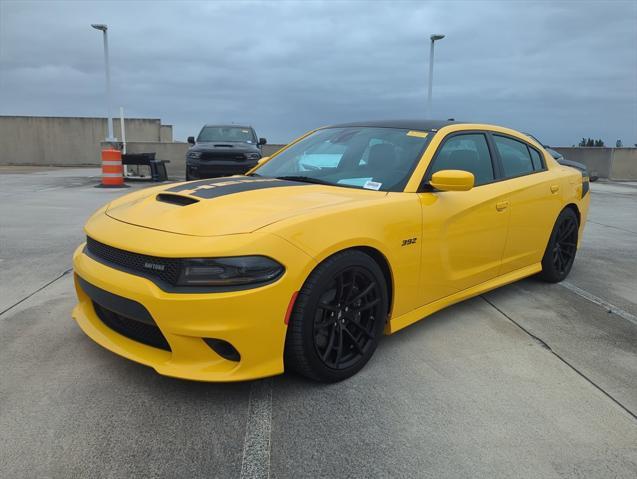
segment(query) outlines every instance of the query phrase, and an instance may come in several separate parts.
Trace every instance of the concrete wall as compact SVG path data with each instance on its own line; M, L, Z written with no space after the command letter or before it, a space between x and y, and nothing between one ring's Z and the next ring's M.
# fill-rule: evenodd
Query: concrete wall
M554 149L563 155L566 159L579 162L586 165L590 173L598 176L602 178L607 178L617 180L637 180L637 148L617 148L595 147L555 147Z
M565 148L557 147L554 149L563 155L566 159L579 162L585 164L591 174L595 174L603 178L610 178L610 163L612 148L598 147L569 147Z
M271 155L285 146L284 144L267 144L262 146L262 152L263 156L269 156Z
M52 117L0 116L0 164L65 166L72 165L90 165L99 163L99 144L107 135L107 125L105 118ZM167 138L172 139L172 125L161 125L160 119L125 119L127 141L160 141ZM114 136L120 137L120 119L114 119Z
M616 180L637 180L637 148L614 148L613 151L611 161L611 174L610 178Z
M172 129L172 125L161 125L160 128L160 136L159 141L162 142L172 142L173 140Z

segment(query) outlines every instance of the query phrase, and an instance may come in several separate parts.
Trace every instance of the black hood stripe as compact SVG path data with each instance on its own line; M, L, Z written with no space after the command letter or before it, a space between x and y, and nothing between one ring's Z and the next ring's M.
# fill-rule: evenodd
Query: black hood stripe
M182 184L164 191L169 192L179 193L205 199L210 199L232 194L269 188L296 186L303 186L309 184L272 178L239 176L237 177L230 177L210 179L203 180Z

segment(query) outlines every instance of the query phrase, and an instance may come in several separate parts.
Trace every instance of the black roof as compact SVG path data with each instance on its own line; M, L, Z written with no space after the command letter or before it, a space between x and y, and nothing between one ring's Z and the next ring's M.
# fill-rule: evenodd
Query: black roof
M417 119L413 120L385 120L363 121L331 125L329 127L372 127L393 128L408 129L412 130L429 131L437 130L445 126L453 124L461 124L466 122L451 121L447 120L430 120Z

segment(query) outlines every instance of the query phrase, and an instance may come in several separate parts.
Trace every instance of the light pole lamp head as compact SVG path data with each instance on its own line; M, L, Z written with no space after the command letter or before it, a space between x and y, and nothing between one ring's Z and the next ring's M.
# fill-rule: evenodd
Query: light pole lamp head
M95 29L105 32L107 31L108 27L108 25L104 24L91 24L91 26Z
M430 37L430 38L432 42L438 40L440 40L446 37L445 36L444 34L432 34Z

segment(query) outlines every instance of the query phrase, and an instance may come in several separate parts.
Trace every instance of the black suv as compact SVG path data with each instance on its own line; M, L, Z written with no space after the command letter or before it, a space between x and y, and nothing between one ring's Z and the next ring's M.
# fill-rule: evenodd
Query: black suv
M252 126L224 125L205 125L200 132L196 140L192 136L188 138L188 143L192 145L186 155L186 180L235 175L244 173L255 166L262 156L261 146L267 143L266 138L258 138Z

